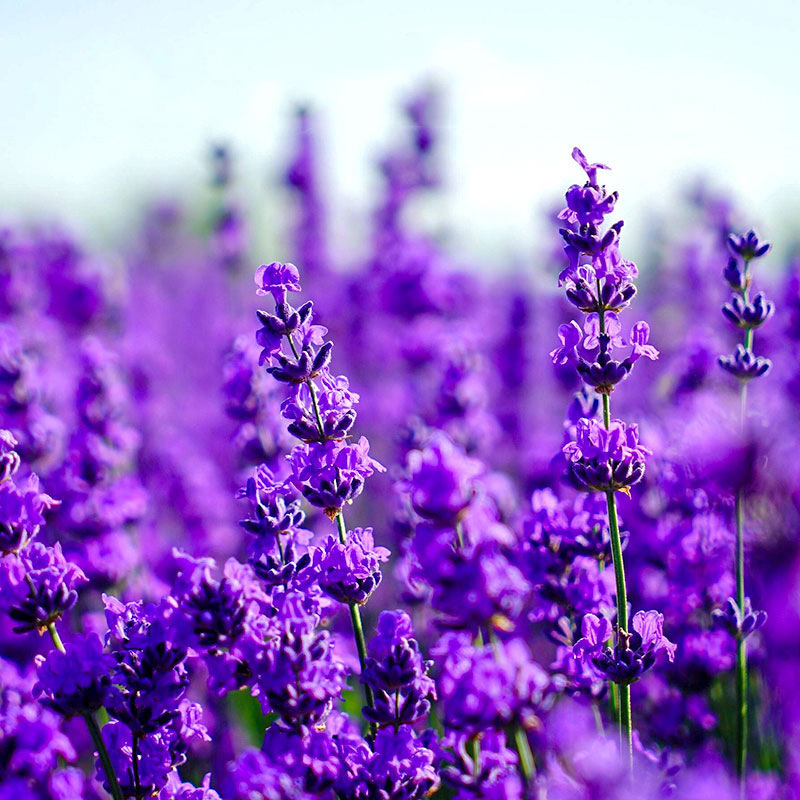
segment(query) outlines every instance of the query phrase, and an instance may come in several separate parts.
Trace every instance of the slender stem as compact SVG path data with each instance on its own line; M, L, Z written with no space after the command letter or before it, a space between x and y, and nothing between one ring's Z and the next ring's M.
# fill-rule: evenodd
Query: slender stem
M456 525L456 536L459 549L463 550L465 546L465 542L464 538L462 525L459 521Z
M116 800L124 800L123 794L114 770L109 754L102 737L101 731L96 719L92 713L88 712L82 715L85 721L92 740L97 751L109 784L112 797ZM55 648L64 654L66 650L54 623L50 623L47 629Z
M617 607L618 637L628 634L628 623L627 592L622 551L615 497L613 491L607 491L606 496L611 539L612 556L615 572ZM629 763L632 768L633 751L632 744L632 719L630 686L626 684L620 684L618 688L618 703L622 744L628 753Z
M736 699L737 703L736 758L736 770L741 782L740 785L743 792L747 758L748 715L748 699L747 695L748 681L747 650L745 638L740 631L737 635L736 658ZM744 614L745 596L744 573L744 490L740 487L737 491L735 499L735 520L736 534L735 557L736 599L740 612ZM744 433L747 411L747 382L740 382L739 393L740 418L739 420L740 432ZM745 259L745 278L741 296L746 305L748 301L749 261ZM744 347L751 351L753 344L754 332L752 328L747 328L744 335Z
M49 633L54 646L58 650L63 653L67 652L62 641L54 623L50 622L47 629Z
M364 635L364 627L361 621L361 611L356 603L347 603L350 613L350 620L353 624L353 635L356 641L356 650L358 650L358 660L361 665L362 676L367 666L367 641ZM336 526L339 532L339 540L343 545L347 540L347 528L344 522L344 515L340 510L336 517ZM372 687L365 682L364 687L364 695L368 706L375 707L375 696L372 692ZM378 732L377 724L370 722L369 727L370 736L374 739Z
M737 703L736 760L737 774L742 780L746 772L748 720L747 676L747 652L746 641L739 631L737 635L736 652L736 699ZM736 493L735 504L736 537L735 554L736 598L740 613L744 613L745 601L744 568L744 504L743 489L739 488ZM742 383L740 390L740 399L742 426L743 426L746 410L746 384Z
M614 490L608 490L606 495L613 564L615 573L618 639L628 633L628 617L626 581L615 495ZM618 688L618 705L621 741L621 749L627 749L630 770L633 766L632 725L632 716L630 686L621 684ZM610 429L610 399L608 393L601 393L604 425L606 429ZM599 311L599 325L601 333L605 333L605 311ZM600 289L598 280L598 298L600 295Z
M104 770L109 783L111 794L114 800L125 800L115 773L109 754L102 737L101 730L94 715L86 712L83 716L95 747L97 751Z
M515 746L519 759L522 774L527 784L530 783L536 774L536 769L534 760L527 734L522 726L517 726L514 733Z
M362 675L366 667L367 650L362 621L358 604L352 602L348 604ZM312 379L307 379L305 382L309 390L315 421L320 435L320 439L324 441L324 427L319 407L315 385ZM336 515L335 520L337 526L339 542L344 546L347 541L347 529L341 508ZM370 686L364 683L364 692L367 704L374 707L374 695ZM291 336L286 336L295 359L300 358L297 349ZM374 739L377 733L377 727L374 722L369 723L370 736Z
M139 740L137 736L133 734L132 739L132 761L135 797L139 800L141 793L139 771Z
M618 685L612 682L610 686L609 700L609 704L613 720L616 720L617 726L621 729L621 722L619 710L619 698ZM613 647L613 640L611 644Z

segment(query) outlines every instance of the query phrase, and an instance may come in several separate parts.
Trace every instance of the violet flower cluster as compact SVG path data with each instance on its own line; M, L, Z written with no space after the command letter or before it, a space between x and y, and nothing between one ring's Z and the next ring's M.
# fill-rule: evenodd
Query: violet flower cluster
M377 158L376 193L369 208L348 208L348 231L323 179L326 153L318 109L303 105L292 121L287 159L266 171L287 200L269 223L287 230L285 258L256 271L257 298L273 301L256 312L253 285L241 275L255 259L254 224L233 142L212 147L208 193L148 204L137 229L103 255L55 227L0 225L0 797L67 800L389 800L411 798L521 800L714 797L783 800L800 792L797 612L800 568L795 453L800 442L800 262L789 241L776 248L775 270L752 275L770 247L753 233L735 237L740 213L727 196L700 183L646 223L647 248L637 267L623 255L617 193L601 185L607 168L573 153L586 177L547 218L554 234L536 260L564 287L568 303L551 295L521 262L509 271L490 257L471 265L438 223L447 128L437 92L427 85L404 101L401 120ZM634 304L648 322L624 321ZM731 295L720 298L720 270Z

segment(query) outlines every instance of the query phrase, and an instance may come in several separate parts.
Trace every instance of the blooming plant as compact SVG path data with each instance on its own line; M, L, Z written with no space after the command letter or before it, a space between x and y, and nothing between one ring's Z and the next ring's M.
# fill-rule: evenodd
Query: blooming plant
M423 797L500 800L734 797L782 800L800 792L797 607L788 601L800 588L797 353L800 340L800 266L794 258L780 281L766 274L755 294L753 269L771 248L754 233L732 236L735 211L726 199L698 190L690 199L690 219L671 240L668 220L656 234L670 245L638 266L623 255L617 193L601 184L608 167L572 152L586 179L571 186L543 261L566 296L566 303L522 274L507 278L457 266L439 240L420 231L412 207L442 184L437 94L428 87L405 104L408 131L382 155L369 246L359 261L346 264L328 240L328 204L319 170L317 118L307 107L297 111L294 151L284 173L295 262L269 262L247 277L253 223L238 196L235 161L226 145L212 149L211 210L199 224L177 203L153 206L114 270L61 232L0 231L0 797L137 800L410 800ZM730 355L718 314L722 312L740 338ZM721 298L720 272L732 295ZM629 320L632 307L650 322Z

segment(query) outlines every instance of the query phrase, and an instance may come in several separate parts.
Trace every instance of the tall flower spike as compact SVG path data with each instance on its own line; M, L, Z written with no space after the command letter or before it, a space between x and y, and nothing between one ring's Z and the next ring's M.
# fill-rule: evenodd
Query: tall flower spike
M288 292L300 292L299 272L294 265L274 262L258 268L255 277L258 295L271 294L276 303L275 314L259 311L257 315L263 326L256 337L264 349L261 360L270 362L267 372L278 381L291 385L291 393L282 406L282 415L289 420L289 432L300 440L289 455L290 483L308 502L321 509L337 527L337 541L331 537L319 562L320 584L326 592L349 607L362 674L366 665L367 650L359 608L380 582L379 563L388 558L388 551L374 545L371 529L357 529L348 534L342 508L359 496L368 477L386 468L369 456L369 442L363 435L355 444L349 440L356 418L357 395L350 391L347 378L330 374L332 343L323 341L328 329L313 323L312 303L308 302L297 310L287 302ZM287 551L280 549L280 566L272 555L266 554L254 564L257 574L280 580L287 567ZM271 522L271 514L256 506L256 519L244 524ZM293 574L301 567L302 556L296 563L291 558L289 571ZM371 688L365 685L367 706L374 704Z
M770 359L754 354L754 330L764 324L774 314L774 307L761 291L751 299L750 292L752 282L751 263L768 253L771 244L760 241L754 230L740 236L731 234L726 242L733 256L723 271L723 277L734 292L731 298L722 308L723 314L732 325L743 331L743 341L737 344L733 355L719 356L718 361L721 368L739 380L740 429L744 430L747 413L747 386L750 381L765 376L772 367ZM728 600L725 609L715 612L715 621L729 629L736 638L737 650L736 668L737 708L736 766L740 780L744 780L747 757L748 700L747 656L746 637L767 620L763 612L753 612L745 590L744 573L744 489L738 488L735 501L736 539L735 559L736 597Z
M636 614L633 631L629 631L626 580L615 492L626 491L643 479L648 450L639 443L637 426L610 417L610 394L630 373L641 357L656 361L660 353L649 341L650 329L645 321L633 324L626 344L618 314L627 307L637 292L632 280L639 274L636 265L622 256L618 243L624 222L618 221L603 229L605 218L614 211L618 196L597 183L597 173L608 165L590 162L577 147L571 155L587 175L585 186L572 185L566 195L566 207L558 216L569 225L559 231L565 243L566 266L559 275L559 285L564 286L568 301L585 315L582 325L575 321L558 328L562 345L551 352L555 364L573 363L584 384L602 397L602 421L579 414L566 431L569 438L562 447L570 479L578 489L605 493L612 559L615 573L617 614L614 648L595 657L607 660L601 672L619 686L618 720L632 768L633 748L629 683L651 664L651 650L642 651L644 637L637 630L643 618ZM599 620L576 646L579 653L590 645L601 648L612 634L611 624L604 620ZM628 353L619 357L615 351L630 346Z

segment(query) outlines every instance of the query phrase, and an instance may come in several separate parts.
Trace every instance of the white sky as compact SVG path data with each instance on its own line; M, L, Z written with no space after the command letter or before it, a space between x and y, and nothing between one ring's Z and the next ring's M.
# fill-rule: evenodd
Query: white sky
M330 175L343 215L366 204L372 158L396 131L398 97L427 75L437 76L447 90L446 145L451 188L445 214L468 251L502 251L533 244L536 213L579 175L568 157L573 144L615 168L608 182L621 190L628 229L642 237L647 208L661 207L687 176L703 172L733 191L756 223L777 230L797 214L800 178L796 152L800 118L800 3L786 0L756 3L751 0L522 2L297 0L290 2L211 2L207 0L36 0L0 0L0 219L17 214L54 214L81 222L92 233L109 229L144 191L203 182L207 141L227 139L240 151L249 181L256 186L283 150L292 102L309 99L323 115Z

